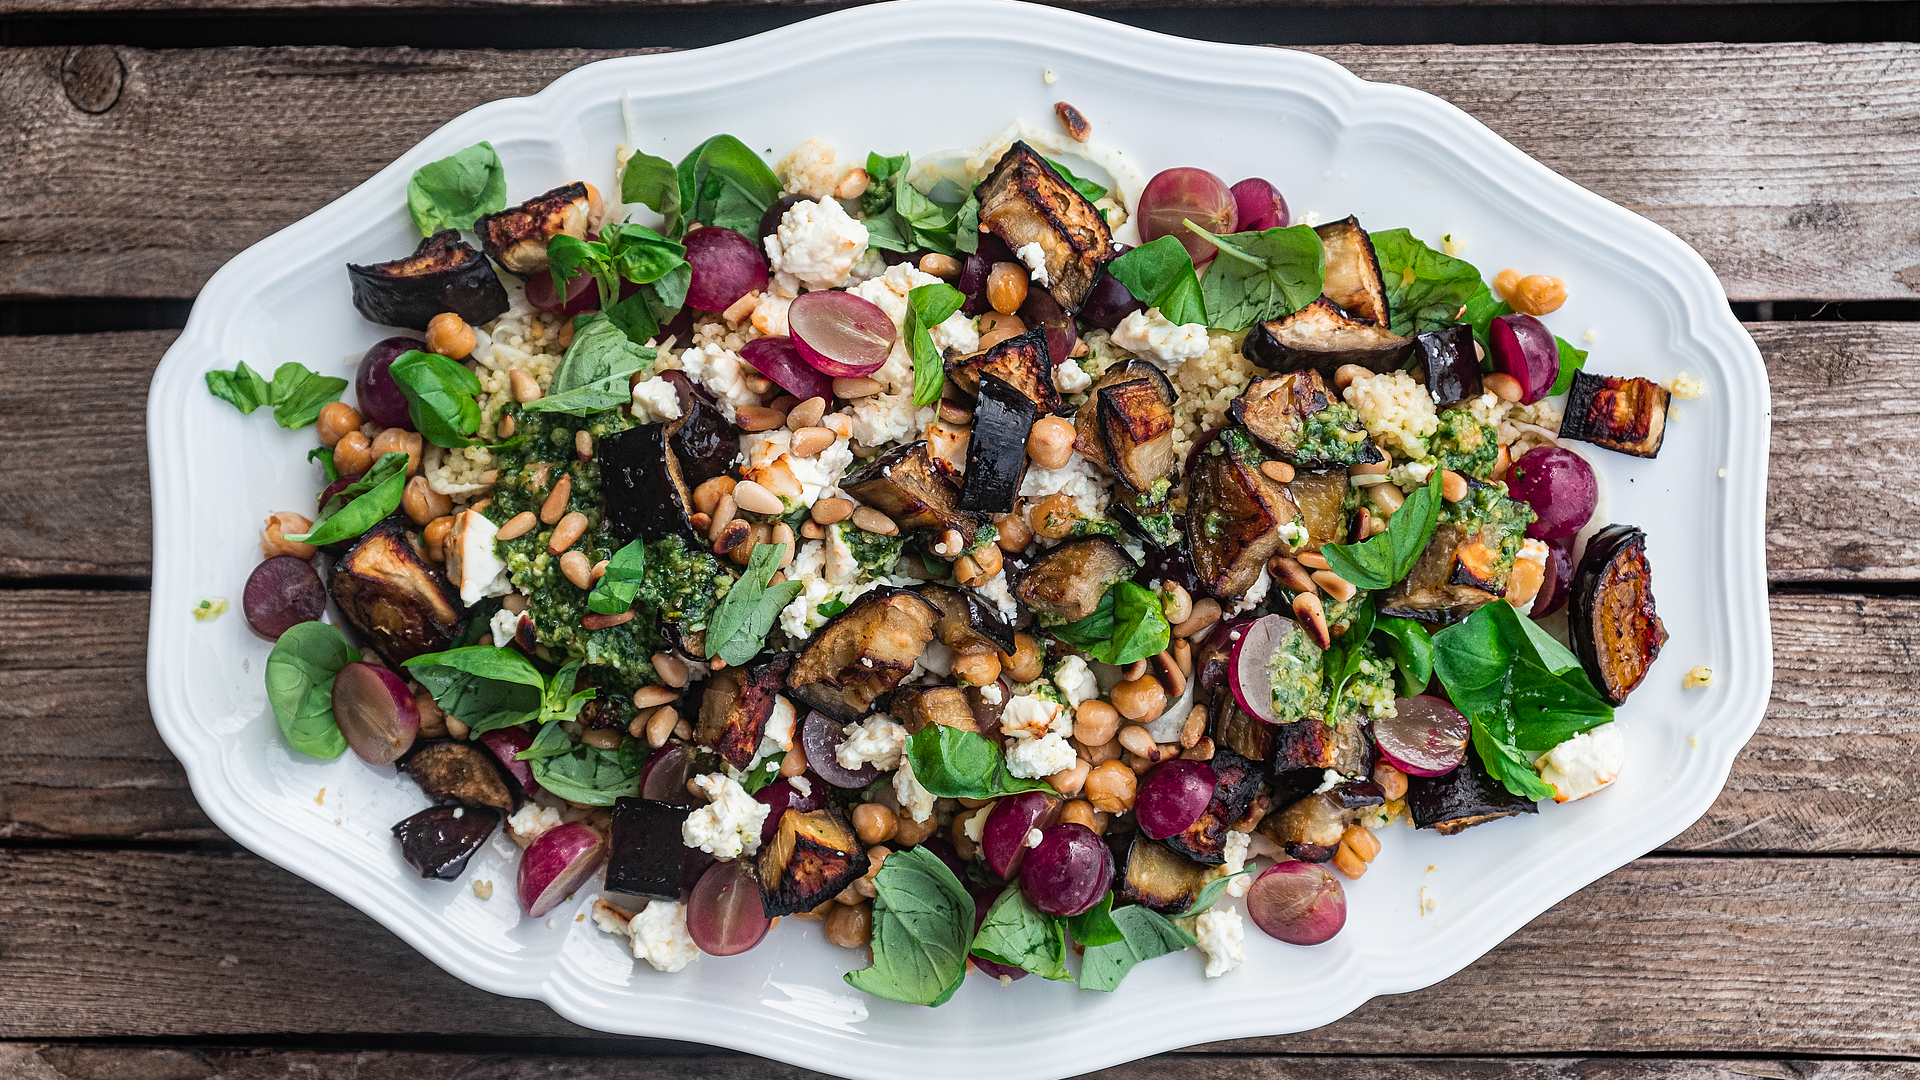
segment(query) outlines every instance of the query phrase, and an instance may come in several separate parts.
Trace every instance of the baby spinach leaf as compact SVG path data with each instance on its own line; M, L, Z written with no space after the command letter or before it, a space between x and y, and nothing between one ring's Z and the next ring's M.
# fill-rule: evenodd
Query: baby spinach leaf
M1130 970L1139 963L1187 948L1198 943L1195 937L1158 913L1142 906L1129 906L1113 912L1112 919L1124 937L1122 941L1087 949L1082 961L1079 984L1082 989L1106 992L1116 989Z
M1319 297L1324 286L1324 262L1321 241L1311 226L1301 225L1217 236L1189 222L1184 223L1220 250L1200 282L1204 303L1213 326L1234 332L1264 320L1279 318L1297 311Z
M477 376L463 364L441 355L410 349L395 359L389 370L408 403L409 413L415 428L429 443L446 448L458 448L479 445L480 441L470 437L478 430L482 412L475 398L483 389Z
M975 914L972 898L944 862L924 847L913 847L891 854L873 880L876 894L873 913L872 966L845 974L845 982L857 989L887 999L935 1007L950 999L962 982Z
M1079 193L1090 202L1096 202L1108 194L1108 189L1096 183L1077 176L1057 159L1047 158L1048 164Z
M1195 917L1210 910L1224 893L1233 879L1256 872L1250 868L1239 872L1210 880L1204 885L1192 905L1187 909L1173 917L1178 918Z
M336 481L340 478L334 459L334 454L332 449L325 447L318 447L309 451L307 459L311 462L317 461L321 464L326 480L330 484Z
M211 394L234 405L244 416L270 401L270 390L266 380L241 360L232 372L215 370L206 373L205 378Z
M415 171L407 187L408 208L414 223L424 237L445 229L470 230L479 217L502 210L506 204L506 185L503 165L491 144L483 141L445 158L430 163Z
M657 281L679 266L685 265L686 246L641 225L615 223L602 228L599 242L605 247L606 255L619 277L636 284L648 284Z
M270 381L255 372L243 361L232 372L210 371L205 376L210 392L248 414L263 405L273 405L276 422L284 428L296 429L313 423L324 406L338 399L347 386L346 379L320 375L295 362L279 365Z
M946 182L935 186L931 193L923 193L906 181L911 161L909 154L884 157L870 152L866 166L872 182L862 198L870 248L902 252L929 250L955 257L978 250L978 202L973 196Z
M1084 948L1092 948L1123 941L1124 937L1112 916L1114 894L1110 891L1090 910L1066 919L1066 927L1076 942Z
M804 582L788 581L766 588L745 626L721 648L719 656L730 665L739 666L749 663L764 647L766 637L778 619L783 608L804 589Z
M990 961L1020 968L1053 981L1073 981L1065 965L1066 944L1061 920L1041 913L1028 901L1017 884L1009 885L991 906L971 944L971 952Z
M330 498L322 508L319 519L308 533L286 536L288 540L322 546L359 536L399 508L407 477L406 472L409 456L404 453L386 453L366 473Z
M918 286L909 292L909 309L904 332L909 340L913 361L915 406L929 406L939 402L944 381L944 362L931 340L929 330L941 324L962 306L966 298L957 288L941 283Z
M532 743L524 750L515 755L516 760L529 761L541 758L551 757L568 751L574 745L565 728L557 724L548 724L539 728Z
M987 799L1023 791L1052 789L1045 781L1014 777L1007 769L1000 745L976 733L930 723L908 739L906 751L914 776L925 789L937 797Z
M679 181L674 165L665 159L635 150L629 158L622 172L621 183L621 198L624 203L642 203L671 220L678 208L680 194Z
M708 621L705 642L708 657L718 655L731 638L745 630L753 618L772 576L777 571L782 545L756 544L745 570L715 607Z
M651 365L657 356L655 349L634 344L627 334L601 311L575 318L575 337L555 372L548 394L521 407L529 412L556 412L583 417L615 408L630 401L629 376Z
M1078 621L1050 628L1048 632L1057 638L1084 650L1100 662L1121 666L1158 654L1167 648L1170 638L1170 628L1157 594L1131 582L1120 582L1107 591L1093 613Z
M1427 487L1415 490L1389 520L1388 531L1355 545L1327 544L1320 551L1333 571L1360 588L1371 590L1386 589L1405 578L1425 550L1436 528L1442 501L1440 493L1441 469L1432 470Z
M761 216L781 196L781 184L773 172L755 152L734 136L723 134L709 138L682 160L677 168L679 195L675 213L668 215L668 234L681 236L690 222L727 227L751 237L756 235Z
M1176 324L1209 323L1206 302L1190 256L1177 238L1168 235L1127 251L1106 265L1108 272L1125 286L1133 297L1148 307L1158 308L1165 317Z
M534 777L547 791L563 799L587 805L611 806L617 798L636 796L639 790L641 762L634 756L577 743L564 753L533 760L531 766Z
M1480 273L1472 264L1431 249L1405 228L1373 232L1370 236L1387 295L1392 333L1403 335L1427 333L1459 320L1463 308L1485 288Z
M644 540L634 540L618 550L610 559L605 573L595 585L588 598L588 609L601 614L618 614L631 608L645 577L646 563L646 546Z
M1367 643L1375 624L1376 614L1372 598L1362 599L1346 631L1333 641L1323 656L1323 677L1329 689L1325 712L1329 726L1337 725L1341 714L1339 708L1341 698L1349 682L1358 672L1361 664L1367 657Z
M466 723L474 735L535 720L541 716L547 682L531 661L516 649L487 646L470 646L413 658L403 663L445 712Z
M1373 631L1386 639L1388 653L1396 663L1395 672L1400 696L1407 697L1423 694L1431 680L1433 672L1433 648L1430 632L1418 621L1406 618L1383 616L1375 619Z
M1587 351L1578 349L1556 335L1555 340L1557 346L1560 364L1558 375L1547 396L1556 396L1567 392L1570 388L1575 373L1583 369L1588 355Z
M302 753L322 759L337 758L347 747L331 709L331 692L336 675L345 666L361 658L337 628L315 620L294 625L280 636L269 656L265 668L266 692L275 718L290 747Z
M570 659L551 679L547 680L543 689L539 722L553 727L553 721L574 721L584 705L597 697L598 690L591 686L583 690L575 690L582 661Z

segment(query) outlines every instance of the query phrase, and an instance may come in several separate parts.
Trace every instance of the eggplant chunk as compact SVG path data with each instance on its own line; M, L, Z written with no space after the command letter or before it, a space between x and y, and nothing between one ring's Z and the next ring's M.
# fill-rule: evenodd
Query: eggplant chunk
M1143 379L1100 388L1093 402L1107 467L1134 493L1150 496L1157 491L1164 493L1170 486L1165 483L1177 467L1174 439L1173 403L1165 399L1157 382Z
M1133 577L1140 568L1117 542L1105 535L1094 535L1060 544L1038 557L1012 588L1014 596L1038 614L1050 615L1062 622L1074 622L1091 615L1108 589L1118 582Z
M1475 750L1470 746L1460 766L1449 773L1433 777L1409 776L1406 803L1415 828L1433 829L1443 835L1452 835L1472 826L1514 815L1539 813L1537 804L1508 790L1488 773Z
M1381 325L1352 318L1323 296L1285 318L1257 323L1245 340L1242 353L1253 363L1281 373L1310 367L1329 377L1343 364L1357 364L1375 372L1391 371L1401 366L1413 347L1412 339L1396 335Z
M930 723L965 731L979 733L966 691L956 686L901 686L894 691L887 709L911 734L916 734Z
M852 723L867 713L877 698L894 688L910 673L934 635L934 628L942 613L933 603L908 590L882 586L864 595L815 634L793 664L787 678L788 689L796 698L832 718Z
M1415 357L1425 372L1428 392L1437 407L1445 407L1478 398L1484 392L1472 328L1465 324L1454 324L1415 337Z
M1217 777L1213 798L1204 812L1186 831L1165 840L1171 849L1201 864L1218 865L1225 861L1224 850L1226 833L1231 825L1246 815L1262 782L1262 772L1257 764L1222 746L1216 746L1214 756L1209 762Z
M691 523L692 487L672 446L671 433L678 420L646 424L601 438L594 449L600 463L607 529L621 541L652 540L670 534L693 540L697 535Z
M1038 407L1030 396L990 372L979 372L976 392L977 400L966 456L966 469L957 506L967 512L1000 514L1012 511L1026 470L1026 443L1038 415Z
M1109 467L1105 441L1102 437L1097 401L1101 390L1125 383L1153 378L1156 386L1164 387L1162 396L1170 408L1178 398L1163 372L1146 360L1135 359L1108 368L1087 391L1088 400L1073 414L1076 431L1075 450L1103 468Z
M424 877L455 881L461 876L473 854L485 843L501 820L500 814L490 807L434 806L421 811L394 825L391 830L400 843L403 859Z
M510 815L515 807L513 795L492 752L472 742L449 740L435 740L415 745L397 764L436 803L455 803L466 806L489 806L498 809L503 817Z
M1014 628L994 608L974 595L949 586L929 583L915 589L922 597L935 605L942 613L934 631L938 639L950 648L979 650L990 646L1010 654L1016 647Z
M1044 328L1037 328L998 343L982 352L949 361L946 365L947 375L963 390L970 394L977 394L980 373L991 373L1030 398L1042 415L1058 411L1061 402L1053 380L1053 373Z
M348 264L353 306L364 318L375 323L424 331L434 316L451 311L472 325L480 325L503 314L509 307L508 295L488 261L453 230L443 230L425 238L410 256L388 262L369 265Z
M1299 509L1286 487L1260 470L1260 458L1245 432L1230 427L1199 453L1197 466L1189 478L1190 489L1186 528L1196 575L1205 590L1222 601L1238 601L1255 584L1269 559L1278 552L1299 550L1307 535Z
M667 900L678 900L687 883L684 873L686 851L682 834L684 824L693 807L635 797L617 797L612 810L609 859L606 874L606 888L610 891Z
M1337 785L1325 792L1309 795L1262 819L1258 829L1295 859L1305 862L1326 862L1332 858L1345 830L1366 815L1370 808L1382 805L1386 801L1382 790L1370 780L1352 780Z
M1645 549L1646 534L1633 526L1612 524L1590 538L1572 583L1569 604L1569 627L1576 652L1594 685L1616 705L1624 703L1631 692L1641 683L1669 637L1657 612L1651 585L1651 572Z
M724 669L709 678L699 710L694 742L710 749L736 768L745 769L759 747L765 727L793 662L793 653L779 652L758 663Z
M1349 542L1348 516L1344 505L1349 486L1348 473L1343 469L1322 471L1300 471L1286 487L1301 512L1308 536L1302 550L1318 552L1324 544Z
M457 593L440 569L427 561L416 537L406 529L402 519L397 516L384 520L362 535L333 568L330 592L347 620L385 660L396 667L413 657L450 648L466 614Z
M552 190L522 204L477 219L474 228L486 252L504 268L524 279L549 268L548 245L552 237L563 233L579 238L585 238L591 216L591 200L587 184L575 182Z
M1469 498L1447 506L1428 546L1407 577L1377 599L1379 613L1445 623L1457 621L1503 594L1527 525L1534 519L1530 508L1506 496L1499 487L1469 479Z
M1390 321L1389 310L1383 279L1369 235L1360 226L1355 216L1314 227L1322 243L1324 270L1323 296L1352 318L1385 327Z
M1163 914L1179 913L1195 903L1209 876L1207 867L1140 833L1136 832L1117 876L1116 891L1126 898Z
M1078 310L1106 261L1114 255L1110 230L1101 212L1026 143L1015 141L976 190L981 228L998 235L1014 252L1031 243L1038 243L1046 256L1047 290L1069 315Z
M1280 459L1298 468L1324 468L1381 462L1385 458L1367 434L1354 409L1330 394L1322 376L1312 368L1254 379L1228 409L1232 418L1277 453Z
M690 489L728 471L738 453L739 443L737 430L705 391L701 389L696 392L682 395L682 417L668 423L668 442L685 482Z
M1216 755L1224 748L1250 761L1266 762L1273 752L1276 728L1261 722L1240 709L1229 687L1221 680L1206 701L1209 724L1208 734L1216 746ZM1223 649L1223 659L1209 658L1205 663L1228 664L1230 655ZM1219 675L1212 678L1223 680L1227 677L1223 666ZM1201 659L1195 658L1196 670L1203 670Z
M789 808L783 812L773 838L759 853L757 865L765 914L771 918L810 910L831 899L867 872L871 862L850 825L837 809L830 808L803 813Z
M975 517L959 509L959 492L945 467L930 452L925 440L896 448L841 481L841 488L860 502L890 516L902 530L923 529L936 531L957 530L969 547L974 543L979 523Z
M1595 375L1582 371L1574 374L1560 431L1561 437L1582 440L1615 451L1645 458L1656 458L1662 443L1670 395L1665 388L1644 378L1623 378Z
M1346 777L1368 774L1366 734L1361 722L1354 714L1349 716L1330 726L1318 716L1272 727L1273 750L1268 760L1268 771L1276 802L1302 798L1321 785L1328 769Z

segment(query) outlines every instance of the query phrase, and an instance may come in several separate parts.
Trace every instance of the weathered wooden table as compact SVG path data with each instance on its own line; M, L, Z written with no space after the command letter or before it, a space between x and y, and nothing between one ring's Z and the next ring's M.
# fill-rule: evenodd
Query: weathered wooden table
M1319 1032L1212 1045L1114 1070L1130 1074L1591 1076L1920 1074L1920 820L1912 777L1920 751L1915 581L1920 578L1920 348L1911 322L1754 322L1775 392L1769 533L1776 674L1771 709L1711 812L1670 845L1571 897L1453 979L1420 993L1377 1000ZM148 716L143 688L149 553L144 389L172 331L0 337L0 1036L0 1077L479 1076L780 1076L795 1069L693 1046L602 1037L562 1021L540 1004L490 996L444 975L365 916L225 840L201 814ZM313 47L150 51L124 46L0 48L0 306L19 324L67 318L77 330L176 309L231 254L349 189L448 118L489 99L527 93L602 53L426 51ZM1319 48L1368 79L1403 82L1447 97L1562 174L1669 227L1707 256L1735 301L1908 300L1882 308L1908 314L1920 285L1920 49L1908 44ZM5 16L126 6L118 0L57 4L0 0Z

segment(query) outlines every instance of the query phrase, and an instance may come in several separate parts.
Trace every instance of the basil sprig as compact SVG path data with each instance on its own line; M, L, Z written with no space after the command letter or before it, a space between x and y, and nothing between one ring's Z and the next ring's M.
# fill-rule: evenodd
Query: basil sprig
M619 614L631 609L645 578L647 550L643 540L634 540L615 552L609 561L605 573L594 586L588 597L588 609L600 614Z
M601 311L638 346L659 334L661 326L675 316L684 304L692 273L682 244L643 225L616 223L603 226L596 240L587 240L561 233L548 241L549 271L557 295L566 295L566 281L582 271L593 276L599 290ZM625 281L640 287L633 295L619 299Z
M415 428L429 443L446 448L459 448L480 445L480 441L472 437L479 427L482 412L475 396L483 391L478 377L462 363L437 354L411 349L395 358L388 371L408 402L409 415Z
M1160 914L1142 906L1128 906L1112 913L1112 918L1123 938L1120 942L1087 948L1082 961L1079 983L1081 989L1108 992L1117 988L1131 969L1142 962L1185 949L1198 943L1194 936Z
M521 406L528 412L553 412L585 417L617 407L630 401L630 376L650 366L658 355L653 348L637 345L603 311L576 318L574 339L557 368L546 395Z
M1078 944L1086 948L1096 947L1123 940L1123 935L1111 915L1115 896L1110 891L1093 907L1079 915L1070 917L1065 920L1067 930Z
M876 895L873 907L872 966L845 974L845 981L856 989L887 999L935 1007L949 1000L963 982L975 914L973 899L945 863L924 847L912 847L891 854L873 879Z
M269 382L242 361L231 371L209 371L205 378L211 393L233 405L244 415L264 405L272 405L276 422L283 428L296 429L314 423L323 407L337 400L348 385L347 379L319 375L295 361L280 365Z
M1016 883L1009 885L990 907L969 948L972 953L992 962L1018 967L1052 981L1074 981L1065 965L1066 943L1062 920L1042 913L1033 906Z
M998 744L976 733L937 724L930 724L908 738L906 753L914 775L922 787L937 797L987 799L1023 791L1052 790L1045 781L1015 777L1006 768L1004 755Z
M1435 467L1425 487L1415 490L1389 520L1387 531L1356 544L1327 544L1320 549L1333 571L1357 587L1370 590L1387 589L1406 577L1425 550L1436 528L1442 502L1440 487L1442 469Z
M1311 226L1301 225L1225 235L1214 235L1188 221L1186 226L1220 249L1200 281L1204 305L1213 326L1230 331L1242 330L1264 320L1281 318L1306 306L1319 297L1324 286L1324 261L1321 241Z
M1179 913L1175 918L1184 918L1195 917L1211 909L1225 892L1233 879L1255 872L1249 869L1208 881L1202 888L1195 900L1186 910Z
M625 751L631 740L619 751L605 750L583 744L575 744L565 752L531 760L531 770L536 781L551 794L568 801L585 805L610 806L619 798L636 796L639 791L642 760L638 754Z
M788 581L776 586L769 585L783 551L783 545L757 544L745 571L715 608L708 621L705 639L706 657L718 656L731 666L742 666L759 653L780 612L805 586L801 581Z
M621 202L645 204L668 219L672 219L680 204L680 193L678 176L674 165L665 159L635 150L624 166L621 178Z
M312 757L327 759L338 757L348 746L338 727L331 706L331 690L339 670L361 658L337 628L324 622L310 621L294 625L279 637L267 660L265 671L266 692L275 718L290 747Z
M954 257L976 252L978 245L978 199L944 179L925 194L906 181L912 158L905 154L886 157L870 152L866 166L872 182L862 199L870 248L900 252L927 250Z
M474 735L533 721L551 726L554 720L572 720L597 693L596 689L574 690L581 662L569 661L549 680L526 655L511 647L471 646L415 657L403 663L446 713L462 719Z
M1107 188L1092 181L1077 176L1057 159L1046 158L1047 163L1078 192L1090 202L1097 202L1109 192Z
M929 331L951 317L965 303L965 296L957 289L942 282L916 287L910 291L906 325L903 329L909 342L913 360L914 384L914 405L923 407L937 404L940 399L944 381L944 361L932 342Z
M506 204L506 185L503 165L491 144L483 141L445 158L430 163L417 170L410 179L407 190L408 208L414 223L424 237L442 230L470 230L479 217L500 211Z
M1431 634L1418 620L1398 617L1379 616L1374 619L1373 631L1385 640L1389 656L1395 661L1395 673L1400 696L1409 697L1424 693L1433 676L1433 648Z
M1150 308L1158 308L1167 319L1176 324L1205 324L1209 322L1206 302L1190 255L1177 238L1167 235L1127 251L1109 263L1106 269L1136 300Z
M1101 663L1123 666L1144 658L1157 655L1168 647L1171 632L1159 597L1149 590L1132 582L1122 582L1109 589L1091 614L1080 620L1050 628L1047 632L1062 641L1080 648Z
M1328 696L1325 711L1325 722L1330 727L1337 725L1340 717L1339 704L1348 684L1358 672L1361 664L1367 657L1368 641L1375 624L1376 612L1371 596L1361 600L1346 630L1330 644L1323 657L1323 676L1328 685Z
M677 167L678 197L674 213L668 214L667 233L679 237L690 222L721 226L754 237L765 211L781 196L781 184L773 172L756 153L735 136L723 134L711 137L683 159Z
M335 494L323 505L319 518L307 533L287 536L290 541L322 546L359 536L399 508L404 491L409 454L395 452L383 454L366 473Z

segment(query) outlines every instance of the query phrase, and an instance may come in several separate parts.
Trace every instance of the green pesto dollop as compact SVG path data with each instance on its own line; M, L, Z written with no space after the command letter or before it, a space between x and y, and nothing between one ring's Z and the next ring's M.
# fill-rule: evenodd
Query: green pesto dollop
M1429 440L1429 450L1436 467L1448 469L1483 481L1492 476L1499 454L1497 430L1476 418L1467 408L1455 408L1439 413L1439 428Z

